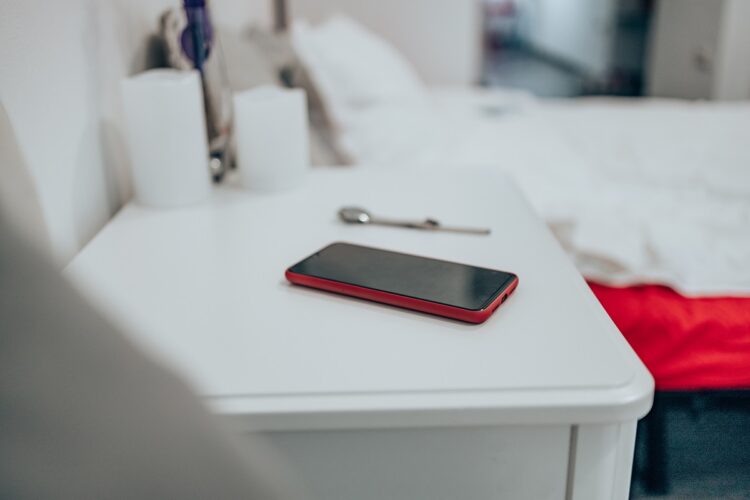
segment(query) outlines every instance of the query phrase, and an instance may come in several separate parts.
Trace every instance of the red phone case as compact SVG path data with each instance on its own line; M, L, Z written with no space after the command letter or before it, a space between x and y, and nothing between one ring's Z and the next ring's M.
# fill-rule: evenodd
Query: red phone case
M488 306L480 310L471 310L391 293L306 275L292 272L288 268L285 274L288 281L295 284L359 298L390 305L477 324L486 321L489 317L507 298L516 288L519 281L516 275L513 280Z

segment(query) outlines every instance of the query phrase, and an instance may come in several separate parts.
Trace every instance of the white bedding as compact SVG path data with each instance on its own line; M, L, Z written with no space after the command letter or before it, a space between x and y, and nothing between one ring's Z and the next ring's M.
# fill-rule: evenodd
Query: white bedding
M539 213L543 216L586 277L611 284L664 283L688 295L742 295L750 293L750 105L653 100L582 99L569 101L540 101L522 93L503 91L437 90L422 98L394 99L340 110L340 144L357 163L396 168L426 168L488 166L502 169L515 178Z
M616 99L538 100L525 93L471 89L425 90L415 79L415 73L394 47L351 19L338 17L316 27L294 25L293 43L318 85L339 130L338 144L355 162L385 168L425 168L489 166L504 170L516 179L534 207L543 216L586 277L613 284L663 283L689 295L750 295L750 103L689 103L684 101Z

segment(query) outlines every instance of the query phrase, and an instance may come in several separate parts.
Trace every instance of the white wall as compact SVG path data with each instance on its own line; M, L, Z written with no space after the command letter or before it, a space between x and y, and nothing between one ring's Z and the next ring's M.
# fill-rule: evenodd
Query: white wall
M0 0L0 100L6 108L37 189L54 254L62 263L70 259L95 233L130 194L127 164L118 124L120 112L117 82L123 76L144 68L146 35L155 30L158 13L166 6L180 4L169 0ZM216 15L223 24L238 27L260 17L268 18L268 2L260 0L216 1ZM0 166L3 183L19 182L8 169Z
M97 14L93 5L84 5L80 2L46 2L31 0L22 2L3 2L0 18L0 59L3 69L0 75L0 98L6 107L40 195L43 213L50 231L52 243L59 257L66 258L100 226L117 203L116 185L101 166L102 149L98 139L100 124L96 107L98 89L95 65L89 63L98 57L97 35L92 20ZM4 175L2 182L18 182ZM70 9L78 12L73 16Z
M119 79L144 69L146 62L146 38L155 31L159 13L169 6L180 6L179 0L0 0L0 101L6 109L39 196L46 231L54 254L60 262L66 262L96 233L131 194L127 158L120 126ZM479 23L475 0L312 0L292 0L292 13L318 20L342 9L386 36L400 47L430 82L473 82L478 66L479 42ZM215 24L238 31L252 22L270 26L271 0L211 0ZM0 166L1 183L19 184L23 181L14 170Z
M750 0L728 0L723 11L722 28L718 39L719 51L716 63L716 77L712 91L713 99L726 100L750 99Z
M729 100L750 98L750 28L750 0L661 0L658 4L655 22L652 29L648 83L649 95L697 99L712 99Z
M435 84L470 84L478 82L481 53L481 13L480 0L291 0L291 16L305 18L313 22L318 22L337 12L346 13L382 35L399 48L425 81Z
M650 95L690 98L708 98L711 92L713 64L717 50L718 35L724 0L707 1L701 0L658 1L656 12L656 16L652 24L651 47L648 81L648 91Z

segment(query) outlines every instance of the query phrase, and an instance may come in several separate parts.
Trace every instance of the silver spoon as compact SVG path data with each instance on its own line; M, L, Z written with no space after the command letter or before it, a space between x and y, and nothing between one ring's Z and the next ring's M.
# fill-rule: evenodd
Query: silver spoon
M488 235L491 231L487 228L480 228L449 226L443 226L437 220L429 218L422 221L412 221L392 219L376 217L366 210L359 207L342 207L338 213L339 217L343 222L353 224L373 224L424 230L445 231L463 233Z

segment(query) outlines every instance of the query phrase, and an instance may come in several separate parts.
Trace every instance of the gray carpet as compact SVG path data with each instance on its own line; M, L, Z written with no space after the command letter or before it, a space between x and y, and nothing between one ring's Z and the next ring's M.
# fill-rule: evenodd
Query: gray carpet
M694 411L683 409L672 409L667 414L669 469L671 484L670 494L665 496L648 496L643 491L636 475L633 485L631 499L687 500L698 499L750 499L750 410L719 410L701 409ZM642 461L642 440L639 434L636 461L636 470Z

